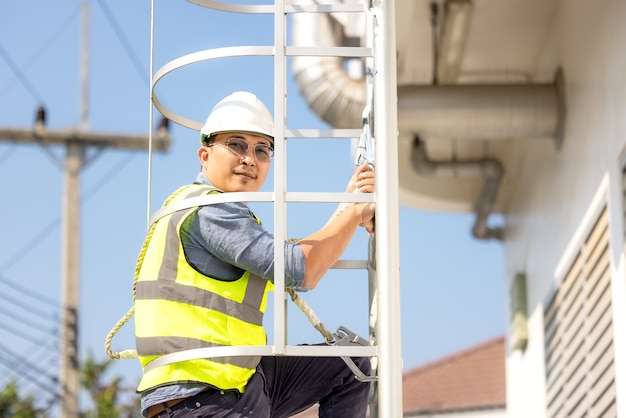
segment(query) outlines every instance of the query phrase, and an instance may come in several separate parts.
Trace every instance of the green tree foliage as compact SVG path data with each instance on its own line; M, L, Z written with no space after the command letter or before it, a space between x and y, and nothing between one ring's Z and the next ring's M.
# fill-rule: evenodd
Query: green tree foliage
M122 380L120 377L115 377L111 382L103 383L103 376L108 368L114 360L110 359L97 363L89 353L81 368L81 386L89 392L94 403L96 409L82 413L85 418L128 418L140 416L140 411L139 400L135 398L132 404L122 404L120 398L125 389L121 386Z
M18 385L13 379L4 387L0 393L0 418L47 418L48 415L43 411L39 410L34 406L35 398L32 394L25 397L20 396Z
M110 381L105 382L104 375L114 360L110 359L102 362L96 362L90 354L83 363L80 372L81 385L90 395L93 401L93 409L80 412L81 418L135 418L141 416L139 398L134 395L130 401L123 402L122 396L129 391L122 387L122 381L121 377L115 377ZM0 389L0 418L49 418L47 411L35 408L36 395L30 394L24 396L20 395L19 387L16 381L12 380L4 388Z

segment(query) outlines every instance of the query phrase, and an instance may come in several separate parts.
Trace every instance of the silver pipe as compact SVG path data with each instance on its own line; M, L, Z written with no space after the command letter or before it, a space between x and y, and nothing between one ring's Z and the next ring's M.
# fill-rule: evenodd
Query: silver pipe
M493 239L504 240L504 235L501 227L488 227L487 222L495 201L504 172L503 166L499 161L492 158L486 158L473 160L439 161L432 160L427 156L424 143L419 137L415 136L412 149L411 162L416 172L428 176L445 176L449 177L458 176L483 176L485 180L481 194L473 210L476 216L472 231L473 236L478 239Z

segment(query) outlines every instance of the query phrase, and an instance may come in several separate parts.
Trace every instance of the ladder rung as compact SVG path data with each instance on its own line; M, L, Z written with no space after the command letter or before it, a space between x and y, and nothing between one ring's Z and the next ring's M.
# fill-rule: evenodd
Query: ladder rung
M351 203L371 203L375 202L375 193L361 193L317 192L285 192L285 200L288 202L311 202L334 203L342 202Z
M341 12L352 12L356 13L360 12L364 12L364 4L352 3L353 4L341 3L336 4L319 4L285 5L285 13L301 13L305 12L310 13L318 13Z
M362 129L291 129L285 129L285 137L290 138L359 138L363 131Z
M372 57L372 49L367 47L338 47L306 46L286 46L285 54L289 56L320 56L343 57Z
M273 202L275 195L271 192L231 192L227 193L212 194L193 197L168 205L157 210L150 218L150 224L170 213L194 207L214 204L234 202ZM364 202L373 203L375 200L375 193L353 193L321 192L285 192L285 202L311 202L336 203L340 202L351 203L359 203Z
M335 269L368 269L368 260L339 260L330 268Z
M221 1L209 0L187 0L190 2L210 9L230 12L258 14L272 14L275 10L275 4L258 5L235 4ZM284 9L285 13L304 13L302 12L315 13L344 12L364 12L364 4L305 4L299 5L289 4L285 4Z
M307 356L336 357L344 356L357 357L373 357L377 356L377 346L359 346L355 345L347 346L327 345L329 346L311 345L299 345L297 346L286 346L283 354L291 356Z

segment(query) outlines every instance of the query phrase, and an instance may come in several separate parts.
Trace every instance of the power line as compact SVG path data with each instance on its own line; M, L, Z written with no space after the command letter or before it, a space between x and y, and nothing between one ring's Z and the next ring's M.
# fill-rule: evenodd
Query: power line
M97 0L97 2L101 8L119 40L130 59L135 69L149 88L149 82L146 78L148 71L144 70L143 66L132 49L120 26L117 22L108 6L102 0Z
M57 334L48 333L37 337L37 339L33 338L29 341L29 344L19 344L13 339L8 340L18 350L19 354L13 354L13 357L23 362L28 363L29 361L33 364L41 365L48 362L52 359L58 359L59 349L59 338ZM10 351L8 348L4 350ZM56 364L56 361L52 363Z
M22 380L34 384L40 389L56 397L57 396L57 392L50 389L50 382L54 385L58 385L58 380L56 376L48 373L44 370L22 359L12 350L1 344L0 345L0 364L4 365L9 371L16 375ZM40 382L41 377L46 379L47 383Z
M59 303L43 296L37 294L30 289L28 289L10 280L6 277L0 273L0 282L8 286L14 290L19 292L39 302L41 302L53 307L58 311ZM41 314L42 317L47 317L47 314ZM33 312L30 307L28 312Z
M58 364L54 361L59 355L58 346L54 349L45 353L40 352L42 348L50 348L41 343L34 347L34 350L20 350L19 354L14 350L9 348L5 345L0 345L0 369L7 368L6 372L2 374L2 386L6 386L9 381L15 381L19 386L21 391L28 393L33 387L38 402L43 402L47 409L59 399L59 386L57 374ZM51 395L49 401L41 401L41 391L44 391ZM28 351L31 356L29 359L20 354ZM39 355L37 359L32 358L32 354L38 353L46 356Z
M48 224L32 238L19 248L15 252L13 255L9 256L7 260L0 266L0 272L7 270L14 265L32 251L39 245L54 231L58 228L61 222L60 216L58 216ZM0 275L0 281L2 281L2 277Z
M15 312L4 308L0 306L0 314L3 314L11 320L17 321L20 325L24 325L28 326L33 329L55 337L56 339L58 331L58 327L50 329L49 328L45 328L38 322L24 318L23 316L18 319L16 317ZM9 298L8 300L10 303L11 301ZM49 317L44 319L50 319Z
M62 217L58 216L45 226L32 238L14 252L0 267L0 272L7 270L29 254L30 252L34 251L39 244L60 226ZM135 156L134 154L129 154L109 170L100 179L96 181L96 186L90 188L85 194L83 200L83 204L87 203L94 196L108 183L115 178L115 176L121 172L121 169L128 165ZM0 283L3 279L0 274Z
M93 185L84 193L83 204L87 203L90 199L96 195L105 185L115 178L115 176L120 174L123 168L127 166L137 155L128 153L125 158L121 159L106 172L100 179L95 181Z
M39 367L43 367L57 369L58 365L59 347L58 340L46 338L43 338L38 341L30 345L18 347L21 355L14 354L14 357L21 362L31 364L35 364ZM53 377L57 380L56 373Z
M6 345L0 344L0 353L4 353L2 364L15 374L21 377L29 377L22 375L26 374L30 375L31 372L37 373L37 377L43 377L52 382L58 382L58 379L55 374L50 374L36 363L26 360L12 349L7 347ZM45 361L39 361L39 364L43 364ZM58 353L52 353L55 355ZM48 358L52 360L52 357Z
M3 364L14 373L23 378L23 370L33 370L40 375L47 375L41 369L42 365L52 362L55 368L59 366L54 359L58 359L59 351L58 336L53 335L53 339L45 335L35 340L30 338L29 345L19 344L13 339L9 340L14 347L9 348L0 344L0 352L5 351L4 361L0 361ZM56 373L53 375L48 375L49 379L57 381ZM0 327L4 327L1 323ZM7 376L5 375L5 381Z
M41 343L41 341L39 340L34 340L32 334L29 333L25 331L20 330L14 327L10 326L3 322L0 322L0 329L4 329L6 331L10 333L14 336L16 336L30 343L37 344Z
M19 323L21 329L22 329L22 325L26 325L27 320L24 317L24 315L17 315L17 312L12 312L12 315L7 313L7 317L11 320ZM13 300L7 298L3 296L2 299L3 299L27 312L30 307L25 307L19 304ZM36 331L43 332L49 334L52 330L39 327ZM6 324L10 321L6 321L0 324L0 328L4 326L9 326ZM44 317L44 318L52 321L54 319ZM54 323L54 327L57 327L58 324ZM0 311L0 313L4 313L7 311ZM58 322L56 319L53 321Z
M23 85L29 93L38 103L42 104L44 103L43 98L29 81L23 73L9 55L7 51L0 45L0 54L10 68L18 79Z
M15 152L16 148L15 146L11 146L13 147L9 147L8 150L1 155L0 156L0 165L4 163L4 161L8 160L11 155Z
M44 36L41 38L47 40L36 53L32 57L27 64L21 66L20 73L24 73L42 56L45 51L49 49L51 44L55 41L58 36L70 26L69 24L71 20L75 18L78 13L79 8L77 6L68 16L66 20L62 21L58 26L56 30L49 36ZM0 88L0 96L4 95L10 88L13 84L11 82L7 82L4 87Z

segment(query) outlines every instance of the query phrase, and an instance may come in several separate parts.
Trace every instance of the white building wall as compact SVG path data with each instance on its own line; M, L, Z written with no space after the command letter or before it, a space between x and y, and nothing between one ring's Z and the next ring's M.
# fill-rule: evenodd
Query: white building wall
M526 272L529 322L529 342L525 351L507 352L507 410L510 418L546 417L543 324L543 312L545 303L554 290L557 268L595 197L600 193L608 200L610 209L614 305L614 317L617 393L626 394L626 358L626 321L623 244L622 191L619 158L626 143L626 0L569 0L560 2L550 32L545 34L544 48L537 58L537 70L562 67L565 75L567 112L565 136L561 149L557 151L552 144L515 144L524 162L518 175L518 184L506 220L505 242L507 279L510 284L517 272ZM626 416L626 396L618 400L619 416ZM599 192L604 180L606 185L604 192Z

